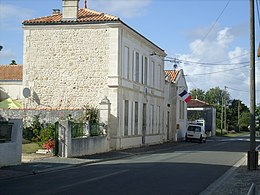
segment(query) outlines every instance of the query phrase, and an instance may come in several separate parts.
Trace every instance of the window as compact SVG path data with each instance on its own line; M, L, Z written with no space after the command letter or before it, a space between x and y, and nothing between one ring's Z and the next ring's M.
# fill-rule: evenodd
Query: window
M151 105L150 110L150 126L151 132L153 135L154 131L154 105Z
M150 86L153 87L154 87L154 83L155 79L154 70L155 63L153 60L150 67L150 77L149 75L150 81Z
M130 76L130 72L129 69L130 71L129 56L129 48L125 46L124 49L124 56L123 71L123 77L128 79L130 78L129 74Z
M157 117L157 121L156 132L154 133L159 133L160 131L161 122L160 119L160 106L157 106L156 115L157 115L156 119Z
M179 101L179 106L180 104L179 109L179 119L184 119L184 101L180 100Z
M135 58L134 62L135 60L134 76L135 74L134 79L136 82L139 82L139 73L140 69L139 71L140 67L140 64L139 66L140 60L139 53L137 52L135 52Z
M142 129L143 133L141 134L146 135L146 113L147 115L146 110L146 104L143 104L143 127L142 125L143 128Z
M124 136L127 136L128 134L128 123L129 109L129 101L127 100L125 100L124 111Z
M134 134L137 135L138 135L138 102L135 102L135 107L134 122Z
M161 67L158 63L157 70L157 77L158 75L157 80L157 88L159 88L160 90L161 84Z
M148 70L148 58L145 56L143 56L142 61L142 84L147 85L148 75L147 76Z

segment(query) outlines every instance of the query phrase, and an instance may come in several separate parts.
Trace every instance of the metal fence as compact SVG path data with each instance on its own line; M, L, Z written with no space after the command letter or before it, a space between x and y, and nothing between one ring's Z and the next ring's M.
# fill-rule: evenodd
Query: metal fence
M82 138L90 136L96 136L105 135L106 133L104 129L104 124L96 123L90 123L92 124L84 123L79 123L71 122L71 134L72 138Z

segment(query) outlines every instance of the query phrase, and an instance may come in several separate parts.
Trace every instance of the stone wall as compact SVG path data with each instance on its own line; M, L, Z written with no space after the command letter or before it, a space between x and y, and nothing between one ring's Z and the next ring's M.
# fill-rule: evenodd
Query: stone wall
M43 122L54 123L60 120L62 120L66 119L70 116L74 119L76 119L80 117L84 114L84 110L80 109L68 110L62 110L40 109L0 109L0 118L9 119L23 119L30 124L31 123L34 116L39 115L40 122L43 123Z
M29 87L32 92L32 96L25 102L26 108L80 108L87 104L91 104L97 106L100 101L108 91L107 86L110 42L110 35L108 27L101 28L94 25L87 25L89 26L80 25L80 28L75 25L68 25L64 26L58 25L52 25L50 26L28 26L24 27L24 87Z

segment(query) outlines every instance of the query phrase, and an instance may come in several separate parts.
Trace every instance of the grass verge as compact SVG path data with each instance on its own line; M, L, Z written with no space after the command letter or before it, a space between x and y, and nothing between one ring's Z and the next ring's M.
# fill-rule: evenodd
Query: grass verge
M22 144L22 153L35 153L37 150L43 148L41 147L36 143L25 143L27 144Z
M223 129L222 136L225 137L235 137L248 135L251 133L248 131L234 132L231 133L224 130ZM216 136L222 137L221 136L221 131L222 130L218 129L216 131Z

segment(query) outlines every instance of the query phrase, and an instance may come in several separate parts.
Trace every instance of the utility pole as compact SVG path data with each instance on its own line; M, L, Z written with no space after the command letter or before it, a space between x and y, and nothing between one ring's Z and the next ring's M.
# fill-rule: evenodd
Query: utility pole
M255 29L254 10L254 0L250 0L250 151L248 151L248 159L247 163L248 167L248 170L257 170L258 166L258 151L256 151L255 129L255 79Z
M225 115L227 115L226 110L226 104L227 98L226 100L227 94L227 89L226 91L227 87L225 86L224 100L224 128L226 132L227 130L227 121L226 120L227 116Z
M222 96L222 100L221 111L221 137L223 134L223 112L224 100L224 96L223 98L224 93Z
M238 130L240 133L240 100L238 100L238 124L237 122L238 126Z

